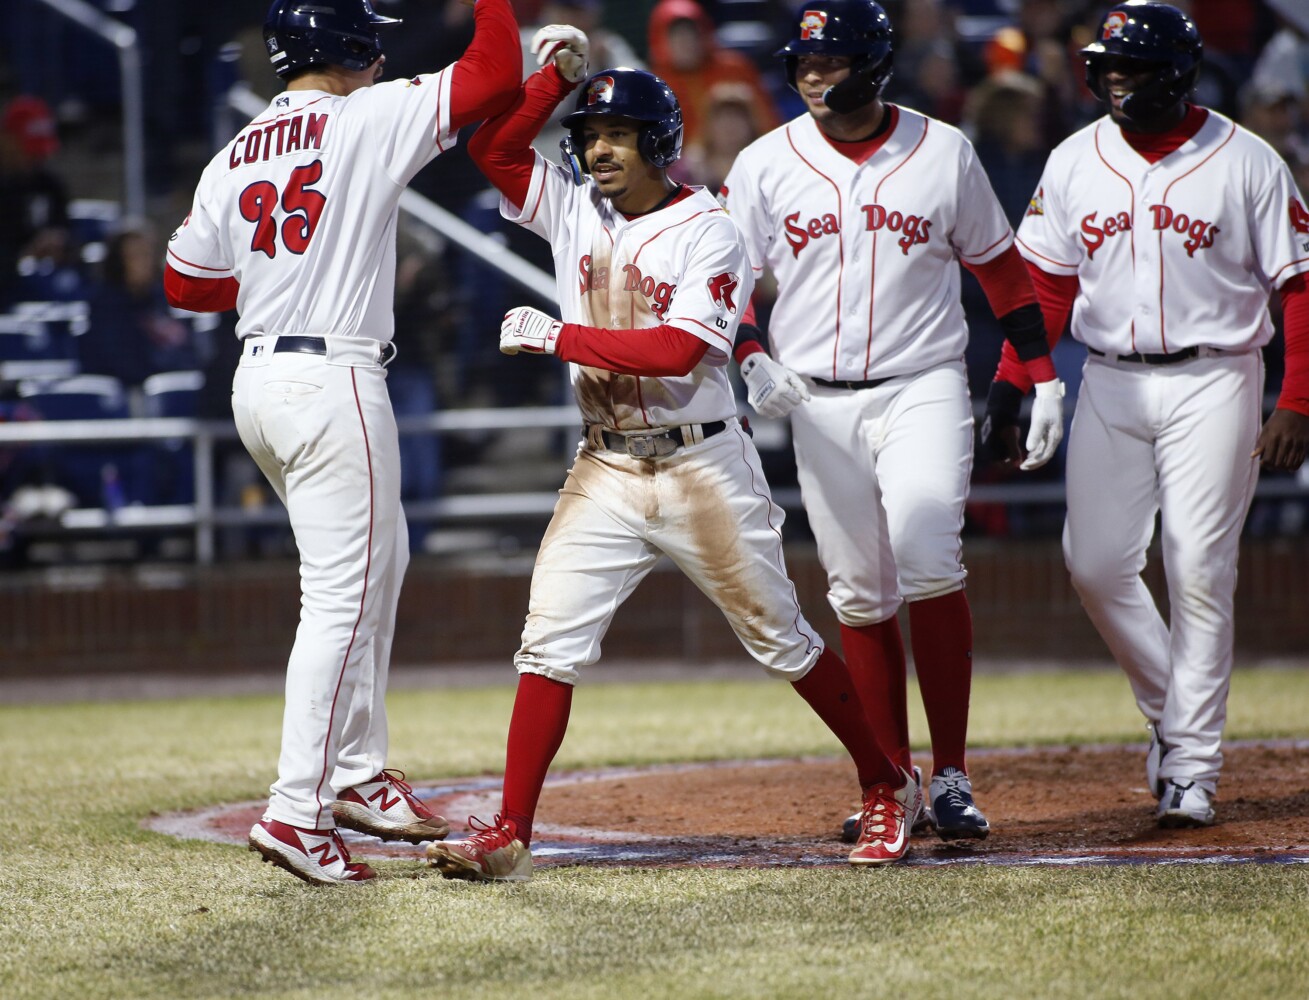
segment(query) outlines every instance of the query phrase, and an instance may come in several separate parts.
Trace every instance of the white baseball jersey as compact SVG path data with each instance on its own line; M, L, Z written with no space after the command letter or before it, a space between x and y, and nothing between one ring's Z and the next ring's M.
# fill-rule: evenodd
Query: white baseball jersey
M570 367L573 387L586 422L622 431L729 419L736 415L736 403L726 369L741 312L753 289L754 280L739 229L703 187L659 210L627 220L590 183L576 187L568 171L538 155L524 207L502 198L502 215L547 239L553 246L561 317L566 322L611 329L627 329L671 325L704 340L710 348L696 368L685 377L637 377L574 364Z
M395 233L399 198L409 180L439 153L455 144L457 133L450 130L451 67L436 74L374 84L342 98L319 91L284 91L209 163L199 183L189 217L170 239L167 263L179 273L202 278L235 277L239 283L237 335L296 334L359 336L389 342L394 330Z
M863 163L856 163L832 147L810 115L803 115L754 142L738 156L719 198L744 231L756 275L767 264L776 276L780 293L769 324L772 353L778 361L801 374L832 380L866 380L915 373L964 356L967 337L957 260L983 265L1011 246L1013 234L969 141L956 129L912 111L897 108L898 120L880 150Z
M1119 127L1106 116L1063 141L1052 153L1017 237L1020 254L1048 273L1079 276L1080 290L1072 311L1071 332L1089 347L1111 354L1168 353L1195 346L1244 351L1267 345L1274 331L1267 307L1269 293L1293 275L1309 271L1309 220L1285 162L1263 140L1212 110L1196 135L1160 161L1152 164L1127 144Z

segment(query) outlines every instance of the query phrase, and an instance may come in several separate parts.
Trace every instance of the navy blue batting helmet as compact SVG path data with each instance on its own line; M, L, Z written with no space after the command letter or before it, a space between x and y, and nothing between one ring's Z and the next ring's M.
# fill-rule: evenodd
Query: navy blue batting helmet
M378 32L379 26L400 24L400 20L376 14L368 0L274 0L265 19L263 34L268 54L278 76L284 77L308 65L337 65L353 71L365 69L382 56L382 47Z
M560 143L566 162L573 168L575 179L581 181L577 171L587 172L583 155L584 143L581 131L586 118L595 115L625 117L644 123L637 140L637 149L643 159L657 167L666 168L680 157L683 139L683 119L679 103L671 88L660 78L646 71L629 68L613 68L592 75L579 90L573 111L559 121L571 134Z
M1124 99L1121 110L1129 118L1160 113L1178 105L1195 86L1203 53L1202 40L1192 20L1174 6L1145 0L1129 0L1110 9L1095 40L1081 50L1086 60L1086 78L1089 89L1102 101L1108 103L1109 97L1102 81L1104 60L1111 56L1124 57L1154 64L1159 68L1156 78Z
M869 104L880 95L891 75L893 67L891 22L883 8L873 0L814 0L799 6L794 17L796 35L775 54L784 57L788 84L797 91L796 74L799 56L810 54L851 56L850 76L827 91L824 102L837 113L848 113Z

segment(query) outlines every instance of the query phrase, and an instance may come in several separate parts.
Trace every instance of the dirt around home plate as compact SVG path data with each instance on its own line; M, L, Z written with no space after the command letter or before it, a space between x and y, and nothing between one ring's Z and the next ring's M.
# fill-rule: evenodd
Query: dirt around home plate
M1229 747L1217 804L1218 823L1207 829L1162 830L1154 822L1154 800L1144 786L1144 746L974 751L969 768L978 801L990 818L994 833L970 851L980 857L992 852L1027 855L1093 852L1280 852L1309 850L1309 747L1303 744L1269 743ZM551 828L591 829L691 840L706 838L756 839L764 852L768 842L832 842L843 818L858 807L853 765L838 760L798 760L756 765L748 762L681 771L636 773L545 788L537 819ZM934 835L914 841L919 852L952 851Z

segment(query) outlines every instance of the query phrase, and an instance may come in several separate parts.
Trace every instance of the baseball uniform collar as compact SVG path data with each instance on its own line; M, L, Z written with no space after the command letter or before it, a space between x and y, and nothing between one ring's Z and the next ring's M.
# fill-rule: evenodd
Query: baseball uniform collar
M897 162L916 147L927 125L927 118L911 110L898 107L898 114L892 130L886 135L883 143L874 155L861 163L856 163L833 147L812 117L806 114L793 125L798 124L799 128L807 131L806 142L799 147L807 157L811 152L816 165L825 172L836 171L849 175L862 168L872 165L880 166L889 162Z

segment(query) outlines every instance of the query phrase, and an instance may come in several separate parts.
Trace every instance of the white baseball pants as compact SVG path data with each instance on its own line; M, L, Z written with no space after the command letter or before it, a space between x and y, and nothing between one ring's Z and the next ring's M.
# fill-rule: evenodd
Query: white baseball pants
M1262 360L1258 351L1237 355L1198 358L1158 368L1088 356L1070 435L1067 462L1067 514L1063 544L1071 579L1090 617L1128 677L1139 708L1147 719L1158 723L1163 741L1171 747L1159 771L1163 778L1191 781L1215 792L1222 761L1221 746L1234 648L1234 605L1239 537L1257 481L1258 464L1251 456L1261 426ZM1141 576L1158 513L1161 517L1161 538L1171 620L1165 623Z
M966 578L960 538L972 462L973 419L963 362L951 362L868 389L854 391L811 385L811 399L791 412L792 433L803 500L829 582L829 601L843 625L859 627L884 621L896 613L903 598L912 602L958 591Z
M274 352L276 336L246 338L233 385L233 412L242 441L287 508L300 556L301 618L287 668L281 753L266 818L313 830L334 826L330 807L338 792L373 777L386 765L387 729L384 702L398 596L408 557L407 529L401 505L398 437L377 341L329 336L327 355Z
M721 433L661 459L638 459L619 452L580 447L540 547L532 577L529 610L515 665L520 673L536 673L567 684L577 683L579 667L595 663L615 612L665 554L721 609L743 646L770 673L792 682L803 678L823 650L823 641L804 619L784 563L781 533L784 512L773 502L753 443L734 418Z

